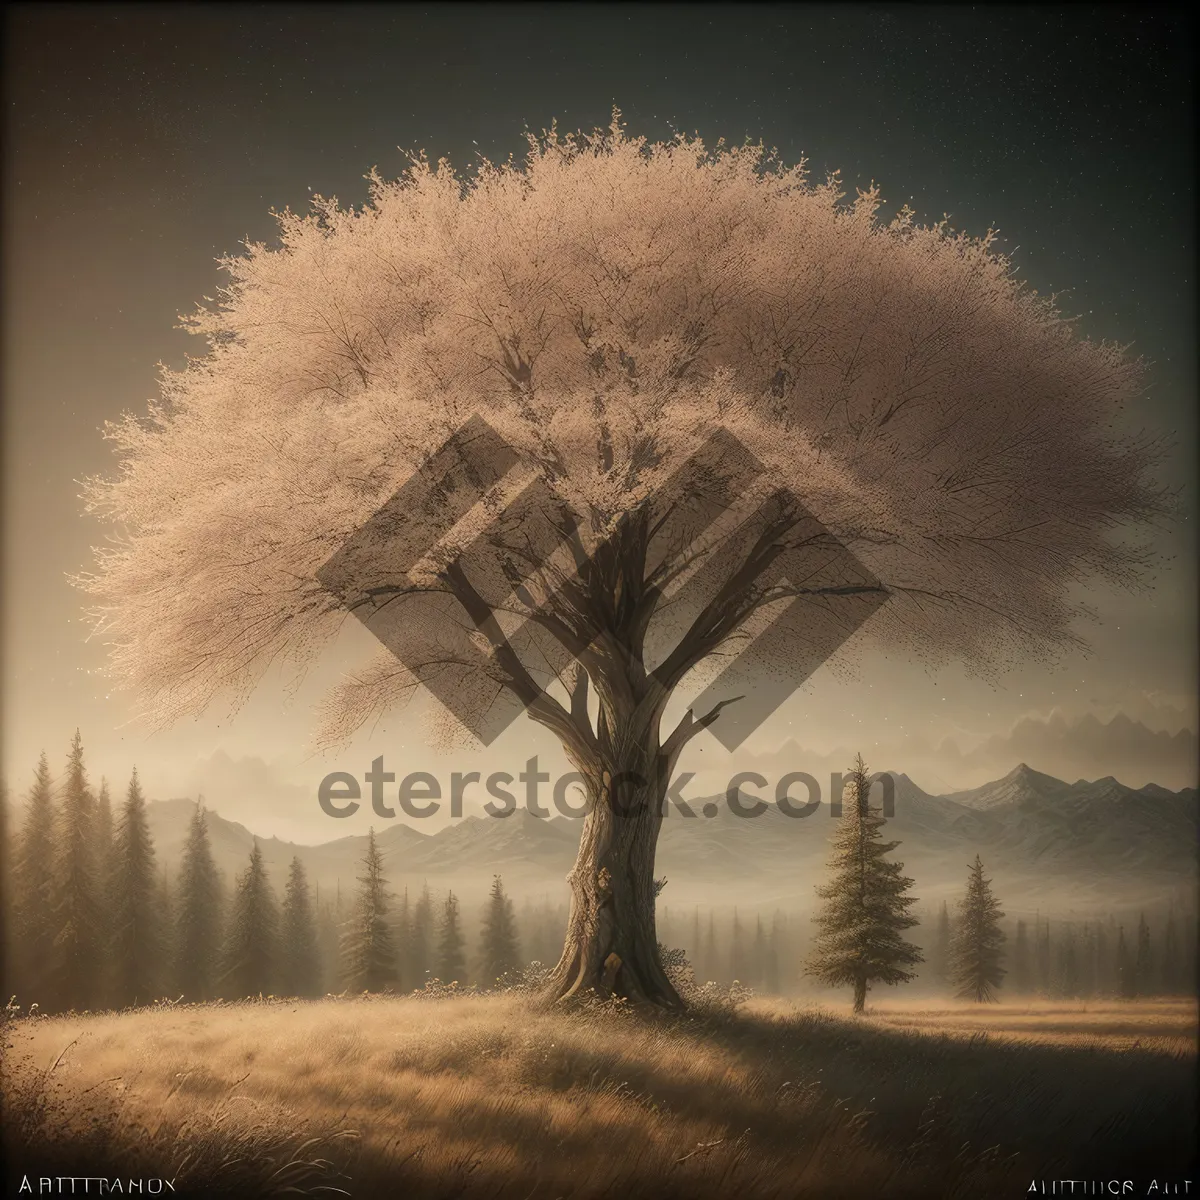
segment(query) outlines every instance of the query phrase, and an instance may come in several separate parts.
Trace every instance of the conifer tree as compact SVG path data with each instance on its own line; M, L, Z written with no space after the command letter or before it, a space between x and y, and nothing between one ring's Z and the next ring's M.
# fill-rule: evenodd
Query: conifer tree
M222 972L219 984L222 994L229 999L271 995L276 980L279 921L277 904L265 867L260 846L255 837L247 868L238 880L232 906Z
M1026 995L1032 990L1033 973L1026 921L1018 919L1012 955L1012 987L1015 994Z
M845 785L847 802L832 842L829 882L817 888L817 895L825 902L815 919L818 931L806 972L828 985L851 984L854 989L854 1013L862 1013L871 983L899 984L915 977L907 968L923 961L919 948L903 939L901 933L918 923L907 911L916 899L905 894L913 882L902 874L902 865L885 858L900 844L880 838L885 817L869 803L870 777L860 754Z
M970 868L966 895L961 903L951 948L951 984L959 998L983 1002L993 1000L1006 972L1001 964L1004 936L998 922L1004 915L991 891L990 880L984 877L982 861L978 855Z
M52 898L54 929L52 1004L62 1009L84 1010L99 1001L102 942L99 888L94 838L94 802L86 781L81 736L77 729L69 754L56 830Z
M340 909L340 886L335 897L318 900L318 943L321 971L321 986L324 992L331 993L342 989L343 965L341 959L341 947L343 915Z
M358 877L359 889L354 910L346 925L343 946L344 975L347 987L354 992L380 992L394 987L398 976L392 928L389 917L389 895L384 874L382 857L372 827L369 832L367 849L363 861L363 874Z
M53 911L55 851L55 820L53 791L47 756L43 750L35 771L34 782L28 794L25 817L14 855L12 908L13 916L6 940L10 948L9 961L18 998L26 1011L32 1002L47 1008L52 982L50 974L55 928Z
M164 950L154 852L146 814L145 802L135 767L115 830L110 886L111 935L109 949L113 1003L119 1008L148 1004L162 994L162 973Z
M316 926L307 878L303 865L298 857L294 856L291 862L282 910L280 960L280 990L283 995L305 997L318 995L320 980L320 969Z
M460 926L458 901L452 890L448 895L444 905L439 932L437 958L437 976L444 983L457 982L461 984L466 982L466 966L464 952L464 941Z
M212 854L205 807L200 799L192 816L180 866L175 926L175 983L187 1001L200 1002L215 998L220 965L223 898L220 881Z
M515 916L512 902L505 893L500 875L495 875L483 925L481 948L481 980L484 986L491 987L502 976L509 972L518 970L521 964Z
M107 780L102 777L96 801L96 823L95 836L98 877L104 889L108 888L111 875L115 832L115 826L110 795Z

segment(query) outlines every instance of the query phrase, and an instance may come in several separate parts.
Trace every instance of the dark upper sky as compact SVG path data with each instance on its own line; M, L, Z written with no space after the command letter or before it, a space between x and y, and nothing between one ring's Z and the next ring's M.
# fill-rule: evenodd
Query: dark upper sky
M972 7L540 6L38 6L6 9L4 218L5 314L6 742L13 776L43 743L55 754L78 722L101 752L127 711L86 673L102 661L97 647L81 645L80 600L63 576L86 565L99 529L80 516L75 479L112 465L100 424L154 394L154 364L202 349L172 324L219 284L213 258L274 232L268 209L303 208L312 190L361 203L370 166L394 176L404 167L400 146L468 166L478 152L497 159L523 150L522 129L606 125L615 102L632 131L663 139L679 128L710 140L760 138L790 161L804 154L816 173L839 167L848 186L879 180L886 201L979 233L996 225L1032 286L1061 292L1089 335L1129 342L1155 363L1153 388L1138 422L1179 438L1169 470L1195 514L1193 30L1178 10ZM1169 569L1149 610L1124 600L1096 641L1105 687L1185 699L1194 695L1194 569L1189 561ZM1032 687L1020 700L1046 706L1068 691ZM220 737L210 730L191 749L211 750ZM1190 559L1191 525L1174 542ZM1024 710L1014 695L1003 718Z

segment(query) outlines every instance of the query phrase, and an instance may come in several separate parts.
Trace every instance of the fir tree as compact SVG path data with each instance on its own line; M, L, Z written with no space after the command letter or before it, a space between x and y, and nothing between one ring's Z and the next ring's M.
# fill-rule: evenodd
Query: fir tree
M98 1001L102 945L99 887L94 840L94 801L87 786L81 737L77 729L70 751L59 812L54 861L53 903L54 937L52 1000L59 1008L83 1010Z
M55 817L52 786L47 757L43 751L36 768L33 785L28 794L26 811L13 866L13 919L10 929L11 961L18 998L26 1009L34 1002L44 1008L48 1004L52 982L49 971L52 962L55 927L53 909L55 872Z
M951 947L951 983L958 998L983 1002L995 999L994 992L1001 984L1005 971L1001 964L1004 936L998 921L1004 915L991 891L990 881L984 877L982 859L977 855L969 873L967 892L960 906L960 913Z
M209 838L206 809L199 800L190 822L179 874L175 929L175 983L186 999L195 1002L211 1000L216 996L216 984L220 963L223 896Z
M389 911L389 895L384 874L382 858L372 827L369 832L367 849L363 861L363 873L358 879L360 886L354 911L346 926L343 945L344 975L348 989L357 992L378 992L391 989L396 983L398 974Z
M220 985L223 995L234 998L271 995L276 976L279 919L276 901L265 867L260 846L255 838L248 865L238 881L233 902Z
M1015 994L1026 995L1032 990L1033 972L1026 922L1018 919L1012 955L1012 984Z
M112 997L115 1007L146 1005L162 993L163 944L154 850L147 820L145 802L135 767L131 778L114 837L110 890L111 934L109 945Z
M512 901L505 894L500 875L495 875L483 925L481 951L481 979L484 986L492 987L499 978L509 972L517 970L521 966L515 917Z
M902 865L885 858L899 843L880 840L885 817L869 803L870 778L860 754L846 784L849 799L832 842L833 848L829 863L832 878L816 892L825 903L815 919L819 929L806 972L829 985L851 984L854 989L854 1012L862 1013L870 984L877 982L892 985L911 980L914 976L907 968L924 960L918 948L901 937L902 932L918 923L907 911L916 899L905 894L913 882L902 874Z
M460 926L458 901L451 890L444 905L439 935L437 961L437 976L445 983L466 983L466 967L464 953L464 941Z
M316 926L306 874L300 859L294 856L291 863L282 910L280 960L280 989L283 995L306 997L318 995L320 974Z

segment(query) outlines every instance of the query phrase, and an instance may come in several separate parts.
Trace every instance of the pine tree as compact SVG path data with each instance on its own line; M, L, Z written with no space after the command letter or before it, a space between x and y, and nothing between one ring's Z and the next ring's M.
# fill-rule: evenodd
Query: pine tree
M502 976L509 972L518 970L521 965L515 917L512 901L505 894L500 875L495 875L491 890L482 933L480 974L483 985L490 987Z
M13 916L7 941L12 951L10 958L15 989L24 1009L36 1002L42 1009L48 1005L52 982L49 970L52 959L55 928L53 912L55 852L55 818L52 786L47 757L43 751L36 768L33 785L28 794L26 811L13 866Z
M316 926L313 915L313 908L305 870L299 858L294 856L291 862L282 910L280 960L280 990L283 995L305 997L318 995L320 970Z
M149 829L144 798L135 767L118 821L114 839L110 887L111 936L109 946L113 1004L119 1008L148 1004L162 994L163 939L158 900L154 850Z
M1027 995L1032 990L1033 972L1026 922L1018 919L1012 955L1012 990L1019 995Z
M860 754L845 785L849 798L831 844L830 880L816 890L824 905L815 919L819 929L806 971L828 985L851 984L854 988L854 1013L862 1013L870 984L877 982L892 985L911 980L915 976L905 968L924 961L919 949L900 935L918 922L907 910L916 900L905 894L913 882L902 874L902 865L884 857L900 844L880 840L885 818L869 802L870 779Z
M1004 915L991 891L990 881L984 877L982 859L977 855L969 873L967 892L960 905L960 912L951 949L951 983L958 998L983 1002L995 999L994 992L1001 984L1005 971L1001 965L1003 936L998 920Z
M175 982L184 997L193 1003L215 998L220 961L223 895L209 840L206 809L199 800L191 820L180 867L175 926Z
M99 886L94 841L94 801L87 786L81 737L77 730L70 749L56 831L52 896L54 935L52 1001L58 1008L84 1010L98 1001L102 945Z
M437 963L437 976L444 983L466 983L466 967L464 953L464 941L460 926L458 901L451 890L444 905L439 933Z
M223 995L234 999L272 994L276 976L279 921L277 904L265 867L260 846L255 838L248 865L238 881L233 902L220 985Z
M1139 914L1136 949L1136 956L1134 968L1136 981L1136 994L1143 996L1153 993L1153 967L1150 930L1144 914Z
M346 926L343 944L344 977L348 988L355 992L378 992L392 989L398 976L391 924L389 918L389 895L383 870L383 862L372 827L369 832L367 849L363 861L363 873L358 879L360 886L354 911Z

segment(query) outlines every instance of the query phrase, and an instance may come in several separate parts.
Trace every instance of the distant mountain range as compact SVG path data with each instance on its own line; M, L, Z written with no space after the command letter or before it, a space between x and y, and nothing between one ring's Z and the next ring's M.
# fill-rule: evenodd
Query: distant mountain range
M895 811L884 833L902 844L896 853L926 899L953 894L960 887L968 859L978 852L1000 888L1030 906L1057 897L1090 904L1122 897L1135 904L1190 884L1195 877L1200 811L1195 787L1174 792L1152 784L1135 790L1109 778L1068 783L1021 765L1002 778L972 790L929 796L904 775L896 775ZM753 819L734 815L720 797L716 816L688 819L672 810L663 824L657 859L658 874L668 876L672 904L785 904L810 899L834 826L826 803L803 820L787 816L773 805ZM468 900L484 894L493 874L502 874L512 894L566 896L564 878L575 859L580 823L564 817L538 818L521 808L507 818L468 817L429 835L396 821L377 834L393 887L451 886ZM270 873L279 887L294 854L321 889L353 888L367 839L363 836L347 836L314 847L271 838L258 839ZM160 862L177 866L195 803L189 798L150 802L149 820ZM209 830L217 864L230 882L243 869L255 836L209 806ZM698 814L705 801L688 801Z

